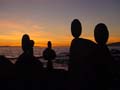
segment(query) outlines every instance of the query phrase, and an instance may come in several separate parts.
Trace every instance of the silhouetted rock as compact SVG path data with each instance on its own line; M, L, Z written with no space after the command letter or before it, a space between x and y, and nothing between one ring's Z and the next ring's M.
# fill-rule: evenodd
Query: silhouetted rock
M4 79L2 80L7 79L13 79L14 77L14 65L11 61L10 63L10 59L9 61L5 56L0 56L0 79Z
M54 50L53 51L51 41L48 41L48 48L46 48L43 52L43 58L48 61L47 64L47 69L49 70L53 69L53 65L52 60L54 60L56 56L56 54Z
M71 88L74 89L72 88L76 89L79 88L83 89L90 88L88 89L93 88L91 89L95 88L95 79L96 81L95 75L94 68L95 70L94 66L95 62L94 60L95 60L94 58L96 45L95 43L91 41L86 39L80 38L79 37L81 34L82 30L81 23L80 24L79 20L75 19L75 21L74 19L71 25L71 30L73 37L76 37L72 40L70 48L70 55L69 66L70 78L73 80L71 81L73 85L69 85L74 87Z
M104 89L111 88L112 74L112 66L113 58L106 44L108 40L109 36L109 33L107 28L105 24L101 23L97 25L96 26L94 32L94 36L97 43L97 53L96 57L97 63L97 68L96 66L97 70L97 76L98 84L97 84L99 89Z
M20 82L23 84L21 85L23 89L28 90L26 89L36 88L34 87L36 83L37 85L35 86L38 88L37 86L40 85L42 90L42 84L40 83L44 83L40 80L42 80L44 75L43 72L43 67L41 62L35 57L34 57L33 53L34 41L32 40L30 40L29 36L25 34L26 35L23 35L22 41L22 45L23 53L21 54L16 62L16 70L17 74L18 86L19 88L19 82Z

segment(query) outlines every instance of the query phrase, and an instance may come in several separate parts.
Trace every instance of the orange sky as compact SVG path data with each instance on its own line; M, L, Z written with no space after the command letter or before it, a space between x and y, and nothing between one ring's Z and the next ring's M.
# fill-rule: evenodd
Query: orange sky
M1 32L0 37L0 46L20 46L21 42L22 35L25 34L25 33L30 35L30 38L34 40L35 42L35 46L46 46L47 42L47 41L51 40L53 42L54 46L68 46L71 38L68 36L56 37L59 36L55 34L50 32L46 32L42 29L44 29L44 27L36 25L32 23L28 22L24 22L24 25L22 22L22 24L15 22L6 21L2 20L4 21L0 21L0 31L1 29L0 34Z
M48 32L46 32L44 31L45 27L41 26L39 26L35 24L29 22L25 22L21 24L21 23L5 21L3 20L4 21L0 21L0 30L4 30L5 31L0 31L1 32L0 37L0 46L19 46L21 45L21 41L22 35L26 33L29 34L31 39L35 41L35 46L45 46L47 45L47 41L51 40L53 44L53 46L69 46L71 41L73 38L70 31L70 26L68 27L69 31L68 29L69 32L65 35L67 36L63 35L63 36L59 34ZM110 36L108 43L117 42L119 42L120 40L120 38L116 36L117 37L112 37ZM84 35L80 36L94 41L94 37L92 36L87 36L86 34L82 34ZM61 37L58 37L59 36Z

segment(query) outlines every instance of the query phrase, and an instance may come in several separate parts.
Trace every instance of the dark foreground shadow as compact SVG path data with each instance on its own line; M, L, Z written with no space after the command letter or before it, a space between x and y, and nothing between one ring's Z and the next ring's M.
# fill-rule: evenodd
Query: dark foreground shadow
M97 43L97 53L96 57L97 61L96 63L97 65L96 67L97 71L96 69L97 73L97 82L98 80L97 85L99 89L102 89L119 88L117 85L119 80L117 79L118 80L114 81L114 76L115 78L114 72L116 68L115 69L114 59L111 54L108 48L106 43L107 43L109 37L109 33L108 29L106 25L102 23L98 23L100 24L96 25L94 32L94 36Z

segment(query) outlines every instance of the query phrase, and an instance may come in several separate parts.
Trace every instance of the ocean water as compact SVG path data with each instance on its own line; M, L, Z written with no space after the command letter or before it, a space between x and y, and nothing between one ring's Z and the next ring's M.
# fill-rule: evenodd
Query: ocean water
M108 46L109 50L113 49L120 50L120 46Z
M9 47L0 47L0 55L4 55L9 58L15 58L19 57L20 53L21 55L23 51L22 51L21 47L11 47L7 46ZM59 55L63 53L68 53L69 51L69 47L56 47L52 48L54 49L57 55ZM42 52L43 52L45 48L41 47L34 47L34 55L37 57L42 56Z
M53 47L53 48L55 51L57 55L56 59L52 61L54 62L53 66L54 64L54 68L59 69L63 69L67 70L68 68L67 64L69 57L67 55L69 52L69 47ZM23 51L22 51L21 47L0 47L0 55L4 55L6 57L13 63L15 63L18 57L21 55ZM45 48L41 47L34 47L34 56L39 57L41 57L43 52ZM46 63L47 61L42 58L38 59L43 63L44 67L46 67Z

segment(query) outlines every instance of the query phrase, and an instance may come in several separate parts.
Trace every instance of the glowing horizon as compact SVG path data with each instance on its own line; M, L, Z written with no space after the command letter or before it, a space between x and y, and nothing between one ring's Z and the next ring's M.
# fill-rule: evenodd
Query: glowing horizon
M67 36L63 36L56 39L56 36L59 36L49 32L44 32L42 29L44 28L39 26L32 24L34 25L28 25L28 22L25 26L25 22L24 24L19 24L15 22L1 21L0 22L0 27L2 31L2 29L5 30L9 29L11 31L7 32L4 36L4 32L3 35L0 35L0 46L21 46L21 39L23 34L27 34L29 35L31 39L35 41L35 46L41 46L43 47L47 45L47 41L50 41L48 40L52 41L54 47L55 46L69 46L71 41L73 38L71 34L70 27L72 26L69 26L69 35ZM120 40L120 38L118 37L111 37L111 34L108 41L108 43L110 43L119 42ZM85 38L91 40L95 42L94 40L94 36L87 36L83 34L79 37ZM12 29L16 29L15 31ZM37 31L40 30L42 31ZM84 31L83 29L82 32Z
M109 38L108 43L119 42L120 42L120 20L119 22L120 14L119 9L120 1L118 0L101 0L103 1L95 0L91 0L91 2L88 0L58 0L60 1L54 0L26 0L0 0L0 46L21 46L21 39L23 34L29 34L30 38L35 41L35 46L42 46L42 47L46 46L47 42L48 41L52 41L54 47L55 46L69 46L73 38L71 34L70 26L72 21L72 20L76 18L80 20L82 24L82 34L80 37L88 39L94 41L94 33L93 35L95 25L102 22L106 24L108 28L110 34Z

